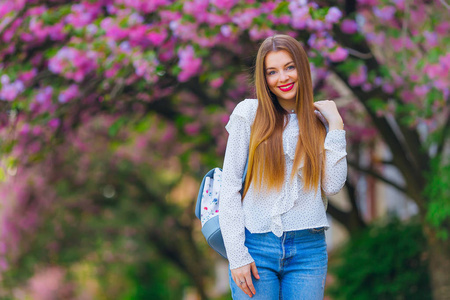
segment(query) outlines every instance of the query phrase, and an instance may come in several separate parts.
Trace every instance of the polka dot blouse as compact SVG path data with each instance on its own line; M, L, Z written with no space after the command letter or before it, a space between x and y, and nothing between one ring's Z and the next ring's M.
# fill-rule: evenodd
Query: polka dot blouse
M289 114L288 123L283 133L283 147L286 165L285 170L285 178L281 191L271 190L264 190L258 193L250 186L245 198L242 202L240 193L243 174L248 155L250 135L250 127L254 120L258 104L257 99L246 99L238 104L231 115L228 123L225 127L229 134L223 166L223 180L219 206L220 216L219 220L231 270L253 262L253 260L244 244L246 227L251 233L261 233L272 232L279 237L285 232L310 228L324 227L328 230L329 226L326 216L326 198L322 199L321 192L321 186L327 196L335 194L344 186L347 173L345 130L333 130L327 133L324 145L326 156L325 175L316 192L303 190L302 172L303 164L299 164L297 176L293 181L289 180L293 164L299 131L298 122L295 114Z

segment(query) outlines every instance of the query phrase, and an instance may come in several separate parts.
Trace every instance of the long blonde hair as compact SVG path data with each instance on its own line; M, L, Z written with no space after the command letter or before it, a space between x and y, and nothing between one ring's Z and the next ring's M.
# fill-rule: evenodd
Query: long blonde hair
M325 150L323 150L326 131L323 125L314 114L313 97L313 90L309 62L306 54L300 43L292 37L285 35L275 35L266 39L261 45L257 54L254 78L258 103L255 119L251 129L248 169L243 196L243 198L252 182L257 190L261 190L262 185L268 188L280 190L285 178L285 162L282 135L286 123L287 113L280 105L275 95L269 89L265 75L265 58L269 52L274 51L286 50L292 57L298 74L298 80L295 106L299 125L299 136L296 147L294 163L291 175L292 180L296 174L299 164L303 159L304 163L303 169L304 187L309 190L317 190L320 178L324 173Z

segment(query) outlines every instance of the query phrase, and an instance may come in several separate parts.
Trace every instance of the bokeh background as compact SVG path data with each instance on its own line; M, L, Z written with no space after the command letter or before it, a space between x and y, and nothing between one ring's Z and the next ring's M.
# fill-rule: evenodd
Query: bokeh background
M262 39L277 33L289 34L301 42L310 57L316 100L334 99L345 122L349 168L347 182L340 194L329 198L328 216L332 226L327 235L329 258L326 299L450 299L450 187L449 136L450 4L445 0L337 0L333 1L175 0L118 0L84 1L0 0L0 299L120 299L229 299L227 263L209 248L201 234L201 225L194 215L194 205L201 178L208 169L222 165L227 136L224 126L237 102L253 97L252 74L257 50Z

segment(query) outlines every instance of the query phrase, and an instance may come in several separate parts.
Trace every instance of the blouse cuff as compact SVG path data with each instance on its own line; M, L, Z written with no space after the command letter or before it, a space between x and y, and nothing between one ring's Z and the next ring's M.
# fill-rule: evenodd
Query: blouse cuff
M242 267L251 263L254 262L254 261L250 254L247 252L242 258L240 261L232 261L229 256L230 270L235 269Z
M345 138L346 132L345 130L340 130L336 129L328 132L325 139L324 148L327 150L341 151L345 151L346 147L346 142Z

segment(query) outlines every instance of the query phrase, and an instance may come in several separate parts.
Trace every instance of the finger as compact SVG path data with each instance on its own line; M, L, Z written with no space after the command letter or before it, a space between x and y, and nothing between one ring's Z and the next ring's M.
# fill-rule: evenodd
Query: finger
M247 274L245 279L248 287L252 293L252 294L256 294L256 292L252 281L251 274Z
M252 273L253 275L256 279L260 279L260 276L259 276L257 268L255 263L252 263L251 268Z
M250 297L254 296L253 295L253 294L249 287L248 286L247 281L246 283L245 279L243 279L239 281L243 283L239 283L239 285L238 285L244 293L248 295Z

